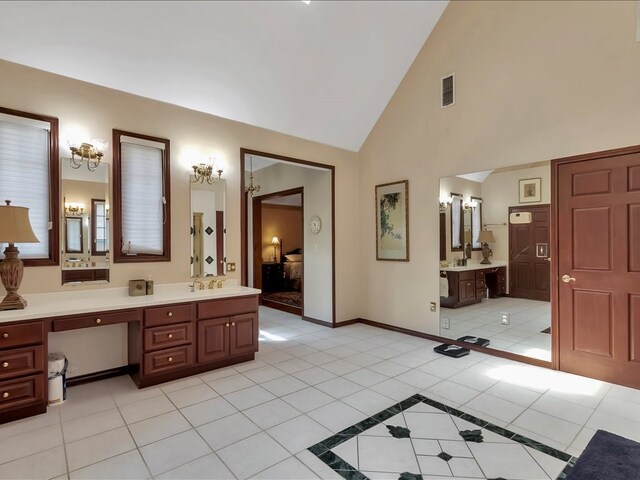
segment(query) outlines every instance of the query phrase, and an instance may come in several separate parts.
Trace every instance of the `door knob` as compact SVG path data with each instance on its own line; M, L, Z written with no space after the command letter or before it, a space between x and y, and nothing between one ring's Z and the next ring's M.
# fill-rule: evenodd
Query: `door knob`
M544 259L548 262L551 262L551 258L549 257L548 257Z
M575 281L576 279L565 274L566 275L563 275L561 279L562 279L563 282L568 283L572 281Z

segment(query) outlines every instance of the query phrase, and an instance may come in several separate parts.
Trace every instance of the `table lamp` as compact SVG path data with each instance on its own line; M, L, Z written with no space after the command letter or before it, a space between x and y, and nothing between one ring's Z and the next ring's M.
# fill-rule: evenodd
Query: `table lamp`
M272 239L271 244L272 244L274 249L274 253L273 258L274 256L274 262L278 262L277 251L277 247L280 243L279 237L275 236Z
M15 247L14 243L35 243L39 242L32 229L29 219L28 208L11 206L10 201L6 199L6 206L0 206L0 243L9 243L4 252L5 258L0 263L0 279L8 293L0 304L0 310L24 309L28 303L18 294L18 289L21 283L23 275L23 262L18 258L19 250Z
M478 236L477 241L482 244L482 250L483 260L479 263L484 264L490 264L489 257L492 253L489 247L488 243L495 243L495 239L493 235L492 231L486 230L481 230Z

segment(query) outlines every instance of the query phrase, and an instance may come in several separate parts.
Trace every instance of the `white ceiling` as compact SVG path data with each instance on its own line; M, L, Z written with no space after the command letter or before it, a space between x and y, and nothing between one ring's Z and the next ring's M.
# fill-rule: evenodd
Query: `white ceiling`
M0 58L82 80L354 151L358 151L447 5L446 1L313 1L308 5L300 1L137 1L80 2L74 1L0 2Z

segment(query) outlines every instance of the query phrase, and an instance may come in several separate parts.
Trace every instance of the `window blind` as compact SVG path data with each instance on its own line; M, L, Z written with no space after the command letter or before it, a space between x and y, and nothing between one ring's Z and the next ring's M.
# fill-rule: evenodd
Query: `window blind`
M145 254L160 255L164 254L163 227L165 219L164 211L163 172L163 149L151 146L134 143L121 142L121 167L122 189L121 195L122 213L122 253L127 254Z
M21 259L49 258L49 214L50 210L49 169L49 131L44 127L45 123L35 121L31 122L23 118L17 117L15 123L12 116L2 115L0 119L0 199L3 205L5 199L11 200L11 205L27 207L32 228L40 243L31 243L17 244ZM4 256L0 248L0 259Z
M82 237L82 218L74 219L76 218L66 219L66 242L67 246L66 250L69 252L83 252Z
M472 248L480 248L482 247L481 243L477 241L477 239L481 229L481 219L482 199L473 199L478 203L477 207L473 209L472 214Z

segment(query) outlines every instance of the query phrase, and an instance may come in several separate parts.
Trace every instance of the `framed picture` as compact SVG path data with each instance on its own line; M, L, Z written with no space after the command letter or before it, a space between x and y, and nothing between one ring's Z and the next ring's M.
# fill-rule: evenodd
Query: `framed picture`
M532 178L530 179L523 179L519 180L519 203L532 203L541 201L541 178Z
M409 246L408 199L408 180L394 182L375 186L376 214L376 259L383 261L409 261Z

